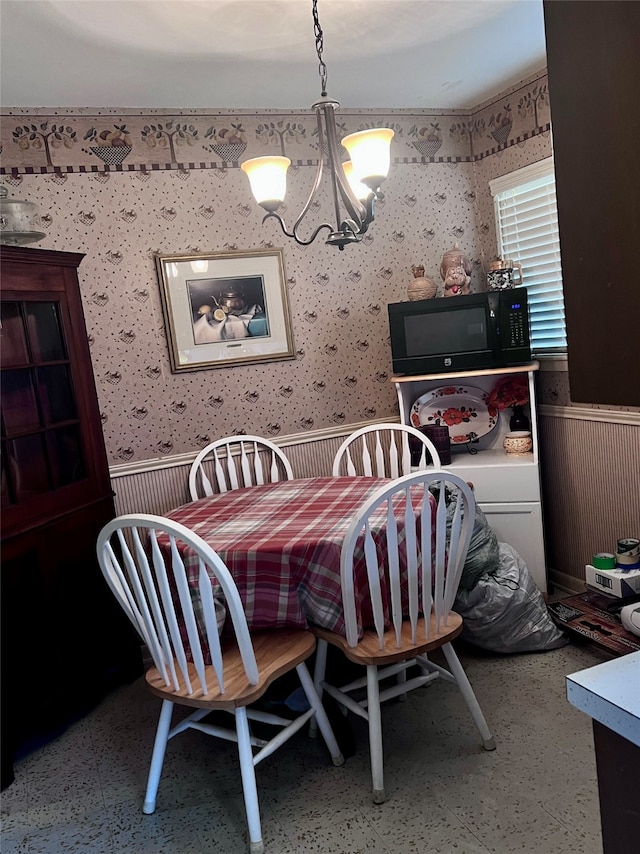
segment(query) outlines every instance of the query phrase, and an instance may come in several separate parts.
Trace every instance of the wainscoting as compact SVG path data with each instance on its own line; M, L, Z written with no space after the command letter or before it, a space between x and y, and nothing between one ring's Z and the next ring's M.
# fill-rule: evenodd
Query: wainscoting
M550 581L562 587L579 592L584 589L584 566L595 552L614 552L618 538L640 535L640 414L632 412L541 406L539 418L543 500L543 515L547 563Z
M176 507L189 501L188 484L189 469L197 453L193 453L142 463L117 465L111 468L112 485L115 495L116 513L141 512L163 514ZM283 449L291 463L295 477L300 478L330 475L334 456L345 437L355 430L374 422L368 421L326 430L310 431L304 434L272 440Z
M596 551L615 551L617 538L640 535L640 413L565 407L541 406L539 417L543 498L543 510L548 574L551 583L568 590L578 592L584 589L584 566ZM111 471L117 513L140 512L163 514L189 500L187 485L189 469L196 453L139 463L114 466ZM315 431L275 440L290 459L295 476L299 478L330 475L334 455L345 436L370 421L327 430Z

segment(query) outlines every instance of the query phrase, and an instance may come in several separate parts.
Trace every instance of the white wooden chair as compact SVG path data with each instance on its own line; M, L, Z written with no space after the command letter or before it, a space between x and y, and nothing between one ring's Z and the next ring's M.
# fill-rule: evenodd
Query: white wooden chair
M462 631L462 618L452 610L474 523L475 503L472 491L460 477L443 471L409 474L380 489L364 503L348 529L341 551L341 577L346 637L318 627L311 627L319 640L314 678L319 695L326 691L345 708L368 720L374 803L385 801L381 715L381 703L440 678L455 683L459 688L482 738L485 750L495 750L495 744L473 690L450 642ZM375 625L358 637L354 584L354 552L362 533L364 537L364 554ZM335 646L352 662L366 668L366 675L346 685L334 686L325 681L327 644ZM370 515L381 509L386 515L385 566L380 564L369 526ZM390 628L385 630L380 579L388 572ZM406 571L401 570L399 520L404 522L406 554ZM429 652L442 648L449 669L430 661ZM432 536L432 511L429 499L431 487L437 495L435 532ZM448 494L455 504L448 526L445 486L453 488ZM408 617L402 614L402 601L408 602ZM414 676L405 672L415 665L418 673ZM437 702L431 691L425 702ZM380 683L389 679L388 687L380 689ZM366 699L360 698L366 685Z
M335 455L332 472L333 476L358 475L395 478L411 473L411 453L410 440L420 451L418 469L424 469L430 466L436 469L442 468L437 450L431 440L413 426L396 423L383 423L362 428L349 435L341 445Z
M344 761L305 662L313 654L317 641L308 630L278 629L250 635L238 590L224 562L202 539L186 527L162 517L142 514L118 517L103 528L96 543L99 563L111 590L147 646L154 662L145 677L149 688L162 702L142 812L153 814L167 740L190 727L210 735L237 742L250 843L251 854L259 854L264 850L254 767L273 752L311 720L315 718L336 766ZM311 708L293 720L247 707L259 699L276 678L295 668ZM210 574L218 579L224 594L227 612L234 636L220 640ZM225 710L234 718L235 726L225 728L202 721L213 710ZM269 740L252 736L249 724L250 719L276 727L276 734ZM171 729L171 721L174 704L190 707L192 712ZM188 586L188 571L197 576L197 592ZM188 548L187 570L183 548Z
M264 438L252 435L237 435L216 440L207 446L198 454L191 467L189 475L189 488L191 500L243 487L294 479L291 465L284 454L275 444Z

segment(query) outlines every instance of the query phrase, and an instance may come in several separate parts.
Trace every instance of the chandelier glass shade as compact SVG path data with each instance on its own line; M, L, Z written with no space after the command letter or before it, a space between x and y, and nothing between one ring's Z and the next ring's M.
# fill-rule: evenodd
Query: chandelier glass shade
M287 171L292 162L289 158L281 156L266 156L246 160L240 166L248 177L255 200L268 211L273 211L283 202L286 192L286 181Z
M390 166L390 144L395 132L388 128L368 129L347 135L338 144L335 116L339 103L327 96L327 76L325 63L322 58L323 36L318 19L317 0L312 0L314 27L321 82L321 97L312 107L316 115L319 155L315 179L308 198L290 231L282 216L277 212L285 197L287 171L292 162L285 156L268 156L253 158L243 162L240 167L248 176L252 192L256 200L267 212L263 222L272 217L278 221L285 235L292 238L300 245L310 245L321 231L329 231L326 243L344 249L345 245L358 242L374 218L375 201L383 197L379 187L387 177ZM335 225L326 222L318 225L306 239L300 236L300 227L313 203L320 186L325 167L329 175L335 219ZM345 163L341 162L340 145L347 150L350 160Z
M390 164L390 143L395 131L387 128L377 128L357 132L344 137L341 142L342 146L346 149L350 157L354 179L369 187L371 191L375 192L388 175Z

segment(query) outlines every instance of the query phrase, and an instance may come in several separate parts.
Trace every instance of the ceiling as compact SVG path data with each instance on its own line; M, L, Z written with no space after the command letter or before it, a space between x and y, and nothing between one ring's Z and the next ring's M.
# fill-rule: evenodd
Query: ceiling
M306 109L320 94L311 0L0 0L0 97L3 107L103 107L211 109ZM347 108L469 108L477 105L546 66L542 0L318 0L318 13L324 36L324 57L328 70L328 93Z

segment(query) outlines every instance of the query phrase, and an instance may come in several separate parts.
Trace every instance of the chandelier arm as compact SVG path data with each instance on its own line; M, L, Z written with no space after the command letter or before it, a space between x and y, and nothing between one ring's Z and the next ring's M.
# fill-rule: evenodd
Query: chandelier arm
M367 198L366 203L362 203L359 199L354 199L358 208L353 208L353 203L354 197L348 184L345 185L338 174L337 179L339 184L340 194L344 204L348 212L351 216L359 225L359 233L364 233L369 225L373 220L373 207L376 197L373 191Z
M301 239L297 234L295 228L290 232L288 231L285 223L281 215L276 212L269 212L263 218L262 223L266 222L267 219L274 218L278 221L284 234L288 237L292 238L300 245L306 246L311 244L322 230L327 228L330 232L333 230L333 226L328 223L324 223L318 226L308 240Z
M342 173L342 167L338 156L337 139L335 131L334 112L334 105L329 103L324 103L319 106L318 111L319 123L321 127L321 115L324 115L324 120L326 133L327 149L329 161L329 167L331 178L331 186L333 198L335 219L337 226L341 221L340 199L338 181L338 168Z
M289 236L293 236L295 240L303 245L307 245L317 236L318 230L317 228L310 241L301 240L298 236L298 228L305 217L312 203L320 184L323 172L322 131L322 125L319 112L317 112L317 120L318 136L320 148L319 159L314 182L306 202L295 222L293 227L292 232ZM318 228L328 227L333 228L329 224L324 224Z
M367 210L363 204L356 198L345 176L340 160L334 113L336 102L327 101L318 105L325 118L326 133L330 168L333 179L334 201L336 208L336 220L340 222L340 213L336 190L338 190L341 198L351 218L358 226L356 233L360 233L361 227L370 224L366 220Z
M370 224L374 219L374 212L376 196L372 191L363 206L365 209L365 216L363 220L357 223L352 220L348 219L343 222L340 227L341 231L345 232L346 229L353 230L355 235L362 235L366 233Z

